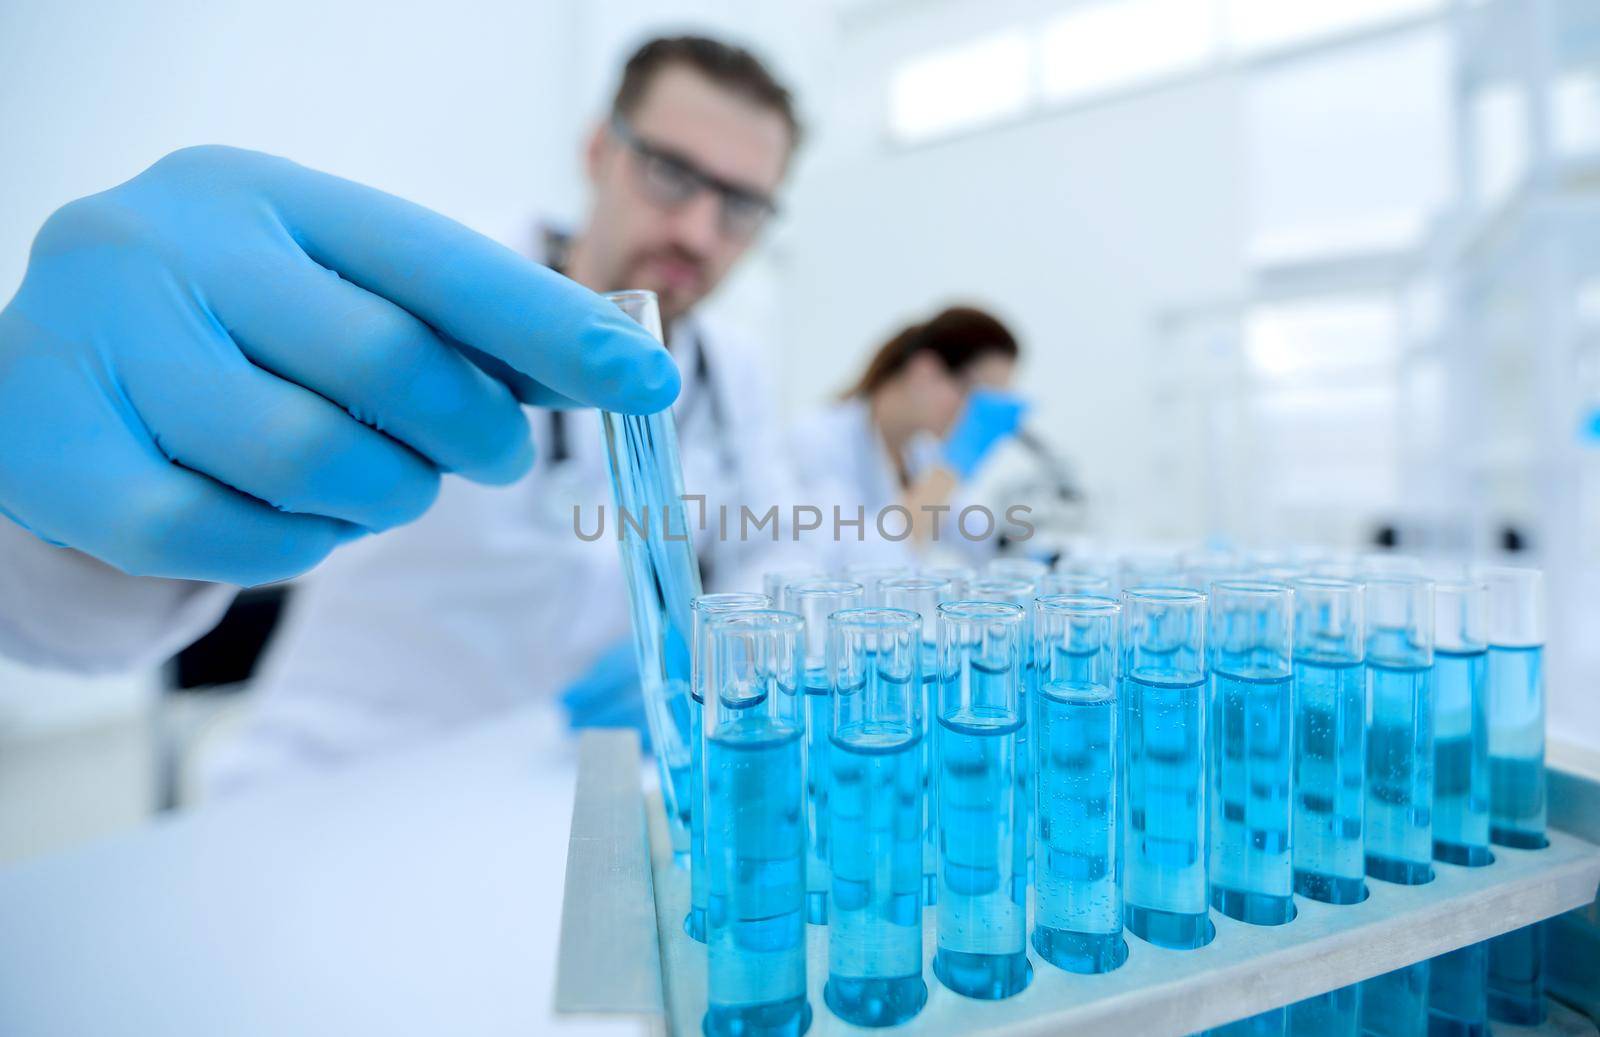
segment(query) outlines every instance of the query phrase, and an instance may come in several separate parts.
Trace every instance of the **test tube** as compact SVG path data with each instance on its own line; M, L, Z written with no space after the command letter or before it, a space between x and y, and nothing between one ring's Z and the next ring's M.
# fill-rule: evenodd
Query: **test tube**
M1429 988L1430 962L1422 961L1364 981L1360 985L1359 1012L1361 1037L1413 1037L1429 1033L1427 1000Z
M1039 585L1040 595L1109 596L1112 592L1112 582L1108 576L1083 572L1058 572L1047 573Z
M950 584L947 600L960 600L966 597L966 587L976 576L974 570L965 566L942 566L920 569L916 575L926 578L946 581Z
M1150 944L1177 949L1194 949L1209 943L1216 932L1209 918L1207 796L1206 596L1198 592L1178 588L1152 587L1124 590L1120 648L1123 657L1119 672L1126 789L1123 831L1125 926Z
M913 575L909 566L889 566L874 564L850 564L845 568L845 579L862 584L864 591L863 606L882 606L881 590L880 585L883 580L894 579Z
M1538 849L1546 846L1546 779L1544 765L1545 694L1543 672L1544 615L1543 578L1538 570L1498 567L1481 569L1478 574L1489 586L1489 673L1490 837L1494 844L1520 849ZM1488 994L1490 1017L1497 1021L1528 1026L1541 1025L1544 1019L1544 928L1535 924L1490 940Z
M928 998L922 976L922 811L921 746L925 733L921 673L921 616L902 609L862 608L837 611L830 618L830 670L834 689L830 811L831 912L829 938L829 975L823 996L838 1017L859 1026L893 1026L915 1016Z
M828 824L829 754L833 715L832 692L827 663L828 617L837 610L862 606L865 590L858 582L832 579L816 579L788 585L784 606L803 618L803 683L805 694L806 743L804 756L808 832L806 918L812 924L827 924L829 832Z
M690 778L692 750L690 703L692 624L690 602L701 593L700 575L683 500L683 486L674 419L670 409L647 415L601 412L614 505L617 510L618 542L629 594L635 650L648 730L660 773L661 791L675 863L689 866L692 792ZM663 340L656 296L646 290L610 293L606 297L659 341Z
M764 610L725 614L711 621L712 660L705 714L706 855L708 868L707 957L708 1009L702 1026L707 1037L743 1037L784 1034L796 1037L808 1027L812 1012L806 998L805 852L802 770L805 721L802 709L802 620L792 613Z
M1366 578L1366 641L1368 692L1365 859L1368 876L1401 884L1422 884L1432 880L1432 814L1434 791L1434 583L1426 578L1400 575Z
M1119 785L1116 676L1119 603L1105 596L1043 596L1036 601L1034 649L1038 680L1032 715L1037 752L1035 921L1032 942L1039 956L1060 968L1081 974L1112 971L1125 961L1129 950L1123 937L1122 875L1118 825Z
M1433 856L1438 860L1465 866L1482 866L1491 863L1489 803L1487 585L1477 581L1446 581L1435 584L1435 792L1433 816ZM1439 985L1439 970L1435 970L1434 984Z
M1167 552L1135 552L1122 555L1117 561L1117 586L1120 592L1145 587L1185 587L1183 568L1176 556Z
M1009 603L962 601L939 605L938 818L938 925L934 972L947 987L965 996L993 1001L1022 991L1032 977L1027 955L1026 899L1014 896L1015 855L1017 732L1026 722L1021 709L1023 608Z
M1211 583L1209 602L1211 744L1209 841L1211 906L1230 917L1253 924L1280 925L1294 919L1291 837L1293 748L1293 590L1280 584L1225 580Z
M928 907L936 903L937 825L935 766L938 726L933 719L937 710L937 611L940 604L957 596L949 580L925 575L885 581L881 586L885 607L898 608L916 612L921 618L921 669L923 684L923 711L926 727L922 750L923 811L923 904Z
M703 812L698 806L704 802L703 715L711 657L710 618L728 613L771 608L771 601L765 594L745 593L718 593L697 596L692 602L692 653L690 694L691 744L691 907L684 924L685 930L692 939L704 943L707 890Z
M814 566L804 565L796 565L770 570L763 573L763 591L770 600L774 608L784 607L785 599L785 592L789 584L825 577L822 570Z
M1437 1037L1488 1037L1488 942L1479 942L1433 958L1429 963L1428 1011L1429 1017L1428 1033Z
M1311 899L1334 904L1354 904L1366 899L1365 846L1363 830L1366 762L1365 588L1355 581L1310 576L1293 582L1296 599L1294 670L1295 733L1292 850L1296 893Z
M1023 676L1019 709L1024 718L1030 715L1028 702L1037 681L1033 658L1033 615L1036 586L1032 581L1016 576L987 576L969 583L967 600L1015 603L1025 611L1020 653ZM1025 724L1017 731L1016 790L1016 824L1013 830L1017 845L1012 859L1019 869L1013 876L1014 895L1023 901L1034 870L1032 830L1033 788L1033 753L1029 743L1030 725Z
M1032 558L1021 556L992 558L985 567L983 574L985 578L998 579L1019 579L1035 585L1050 571L1049 565Z
M1287 1008L1287 1020L1291 1037L1361 1037L1360 1024L1360 984L1353 984L1294 1003Z

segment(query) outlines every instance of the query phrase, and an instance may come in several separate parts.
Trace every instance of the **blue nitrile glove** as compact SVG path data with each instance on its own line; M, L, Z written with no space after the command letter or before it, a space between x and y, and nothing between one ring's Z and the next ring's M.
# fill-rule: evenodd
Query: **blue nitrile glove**
M340 542L414 519L432 503L444 470L487 483L513 482L532 464L529 429L517 401L555 406L579 403L644 414L666 407L676 396L679 375L667 352L616 307L578 285L431 211L369 188L262 154L216 146L177 151L124 185L63 207L40 229L22 287L0 315L0 511L50 542L75 547L128 572L256 585L308 570Z
M971 477L989 451L1001 440L1014 434L1027 407L1025 401L1010 393L991 389L975 388L968 393L966 405L944 444L943 460L959 479L965 480Z
M630 727L639 730L647 748L649 743L638 670L632 641L622 641L603 653L584 675L569 685L559 698L568 715L569 726L575 729L594 727Z

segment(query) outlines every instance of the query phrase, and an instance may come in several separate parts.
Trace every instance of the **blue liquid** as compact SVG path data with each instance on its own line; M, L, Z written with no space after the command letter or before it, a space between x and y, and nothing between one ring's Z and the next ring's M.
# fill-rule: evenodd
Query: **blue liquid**
M1110 687L1075 681L1054 681L1041 688L1034 705L1038 769L1037 781L1038 838L1033 945L1040 956L1060 968L1085 974L1110 971L1124 962L1128 952L1123 936L1119 857L1114 822L1118 806L1114 764L1115 698Z
M1487 652L1462 653L1439 650L1435 655L1436 695L1434 845L1434 858L1459 865L1480 866L1490 863L1489 836L1489 760L1488 751Z
M1208 918L1209 900L1206 829L1205 681L1171 682L1143 672L1122 679L1122 701L1127 799L1124 833L1125 921L1128 929L1150 943L1178 949L1193 949L1209 943L1215 931Z
M1013 836L1016 843L1013 854L1012 896L1019 902L1026 903L1028 888L1031 884L1034 870L1033 849L1034 769L1034 751L1030 744L1030 724L1024 723L1016 733L1017 761L1014 793L1015 805ZM1030 663L1026 668L1026 676L1018 697L1019 716L1029 717L1030 689L1037 676Z
M675 428L671 410L649 415L602 414L623 570L626 578L647 725L660 772L661 791L674 855L681 864L689 864L692 792L691 779L692 732L689 706L691 601L701 593L699 569L689 533Z
M1263 1013L1207 1030L1208 1037L1287 1037L1291 1032L1288 1028L1287 1008L1276 1008Z
M1254 924L1277 925L1294 918L1292 862L1290 852L1292 746L1291 675L1232 675L1214 671L1211 676L1212 714L1212 758L1210 800L1210 873L1211 905L1227 915Z
M1544 758L1545 699L1541 647L1509 647L1490 645L1489 654L1490 839L1493 843L1521 849L1544 848L1547 809ZM1494 1020L1534 1026L1544 1020L1544 942L1542 926L1535 925L1489 940L1489 1013Z
M690 823L691 845L691 907L684 924L685 932L697 942L705 943L705 926L708 883L706 869L703 809L691 809ZM691 757L690 780L692 805L703 803L704 787L703 703L690 692Z
M1371 1037L1419 1037L1427 1032L1428 1022L1429 963L1424 961L1362 982L1360 994L1360 1020L1362 1033Z
M1403 884L1420 884L1432 880L1433 730L1433 668L1392 666L1368 663L1371 694L1367 741L1366 870L1370 877Z
M1545 847L1546 801L1544 766L1544 734L1545 714L1542 647L1490 647L1488 654L1489 676L1489 745L1491 780L1491 840L1496 843L1525 850Z
M1294 662L1295 732L1293 840L1295 891L1312 899L1335 904L1353 904L1366 899L1363 826L1366 747L1366 673L1364 664L1303 657Z
M925 721L925 735L922 748L923 814L923 906L934 906L937 900L937 749L938 739L937 708L938 670L935 645L924 643L922 647L921 669L923 686L922 715Z
M1289 1032L1293 1037L1360 1037L1360 985L1352 985L1295 1003L1288 1008Z
M922 847L921 732L868 721L835 732L830 757L832 780L830 803L832 888L827 1003L842 1020L861 1026L891 1026L915 1016L928 998L922 975L921 851Z
M1429 1037L1484 1037L1488 1033L1487 1014L1487 943L1480 943L1433 958L1430 963L1429 1012Z
M1032 973L1026 957L1026 901L1014 897L1016 798L1017 733L1024 717L1011 711L978 708L940 716L938 788L939 832L938 886L938 937L934 971L946 987L972 998L997 999L1019 993L1028 983ZM974 663L970 680L1010 680L1009 673L986 671Z
M809 1024L810 1010L806 1000L804 897L805 834L802 779L802 733L758 715L725 726L706 742L706 852L709 876L707 923L708 1009L703 1028L710 1037L753 1037L757 1034L799 1036Z
M1492 1020L1526 1026L1541 1025L1545 1019L1544 980L1545 937L1542 922L1488 940L1488 1010Z
M811 924L827 924L827 894L830 883L828 865L828 843L829 751L833 709L830 686L825 672L809 671L805 677L805 702L807 733L805 760L805 774L808 847L806 865L806 918Z

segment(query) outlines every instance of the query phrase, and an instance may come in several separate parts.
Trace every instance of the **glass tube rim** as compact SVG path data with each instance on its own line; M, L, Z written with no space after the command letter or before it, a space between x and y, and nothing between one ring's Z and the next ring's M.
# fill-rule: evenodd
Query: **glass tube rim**
M1125 587L1122 593L1125 604L1131 601L1136 601L1142 604L1186 605L1206 604L1208 597L1206 592L1190 588L1159 585Z
M1304 587L1309 590L1324 592L1338 591L1349 592L1363 592L1366 584L1360 579L1312 574L1289 580L1289 586L1293 589Z
M865 585L859 581L826 577L798 581L785 585L785 595L813 595L865 593Z
M781 633L787 631L799 632L804 626L804 618L799 614L788 610L766 608L733 611L710 614L708 618L714 633L737 629L758 633Z
M704 615L711 615L735 609L744 610L746 606L751 606L753 610L772 610L773 603L770 596L761 592L732 591L734 592L717 592L699 595L692 598L690 604L691 609Z
M837 610L830 614L829 621L837 626L858 630L890 630L903 628L921 635L922 615L918 612L898 607L880 606L863 606Z
M925 591L952 587L953 581L947 578L917 575L909 575L880 581L879 586L880 591L887 589L914 591Z
M1008 602L963 599L939 603L937 610L940 617L960 622L997 622L1020 625L1026 616L1023 606Z
M1122 604L1114 598L1098 595L1064 593L1038 596L1034 599L1037 609L1042 613L1082 616L1115 616L1121 612Z
M1231 596L1241 596L1248 599L1275 600L1294 593L1292 586L1286 583L1240 578L1213 581L1209 584L1213 598L1220 591Z
M982 576L968 581L967 590L969 595L974 594L977 587L997 592L1000 587L1012 594L1031 594L1038 588L1038 582L1011 576ZM970 600L989 600L980 598L973 598Z
M603 298L617 304L624 302L654 302L659 306L659 297L655 291L647 289L622 289L602 293Z

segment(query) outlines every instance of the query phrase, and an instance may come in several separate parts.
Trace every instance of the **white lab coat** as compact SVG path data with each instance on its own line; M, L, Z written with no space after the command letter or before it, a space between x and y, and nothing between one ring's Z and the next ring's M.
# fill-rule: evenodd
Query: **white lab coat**
M921 561L911 539L895 540L905 529L903 516L887 516L880 531L876 518L883 509L901 504L903 493L897 463L873 424L867 400L853 396L814 411L796 423L790 433L790 448L803 499L824 511L824 536L819 540L828 551L826 562L830 569L841 570L848 564L914 565ZM940 523L940 542L926 545L923 553L967 564L977 563L994 555L993 543L965 541L955 530L955 516L968 502L958 493ZM859 536L854 526L846 526L837 544L831 539L834 508L848 521L862 513L865 520Z
M566 413L567 462L552 464L550 414L530 409L537 459L533 472L513 486L495 488L446 477L436 506L414 524L347 545L295 585L287 614L258 673L256 705L239 738L210 761L208 784L218 792L311 767L329 766L484 717L536 697L554 695L588 670L598 656L629 636L628 598L619 560L603 440L596 411ZM213 626L231 598L231 587L127 576L75 552L49 547L8 522L0 524L0 652L48 665L95 669L155 662ZM759 589L762 568L793 562L801 548L788 541L716 542L716 504L786 509L796 495L760 358L747 346L698 317L673 329L672 342L685 387L676 406L686 492L706 494L713 520L697 537L697 549L711 571L710 589ZM712 419L706 386L694 377L696 348L704 348L724 420L720 429ZM582 506L582 528L592 534L600 505L606 507L606 536L586 543L573 532L573 504Z

